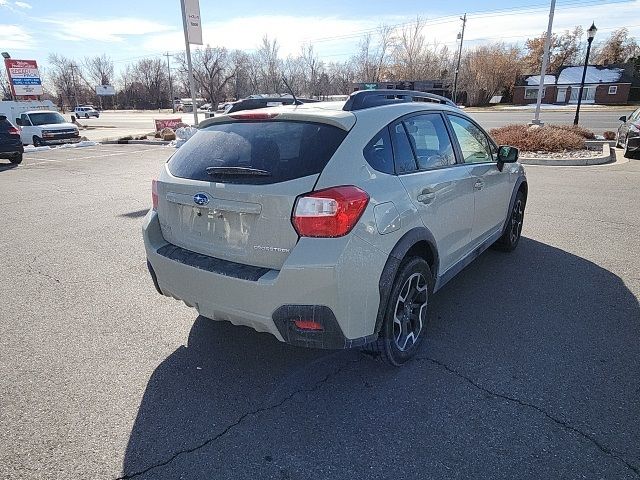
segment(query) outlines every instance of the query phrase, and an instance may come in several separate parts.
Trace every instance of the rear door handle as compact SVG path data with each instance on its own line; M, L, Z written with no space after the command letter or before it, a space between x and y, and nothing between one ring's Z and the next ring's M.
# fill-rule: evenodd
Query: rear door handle
M474 184L474 189L476 190L480 190L484 187L484 183L481 179L477 179Z
M421 203L428 204L432 202L436 197L436 194L433 190L429 189L424 189L417 197L417 201Z

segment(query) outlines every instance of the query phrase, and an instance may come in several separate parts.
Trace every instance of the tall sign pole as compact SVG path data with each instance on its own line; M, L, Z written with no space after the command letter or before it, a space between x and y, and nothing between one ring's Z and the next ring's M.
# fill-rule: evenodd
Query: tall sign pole
M543 55L540 79L538 89L535 116L531 124L534 125L542 125L539 119L542 97L546 75L546 71L548 64L553 21L556 0L551 0L551 5L550 9L548 27L545 40L544 54Z
M199 0L181 0L181 4L185 42L188 73L194 118L194 125L198 125L197 105L190 49L190 44L195 44L202 45L202 34L200 14L199 4Z
M455 71L454 79L453 98L453 102L456 103L457 101L457 84L460 66L461 61L461 57L463 42L466 23L466 12L463 17L461 17L462 22L463 22L462 26L462 30L460 34L459 33L460 42L458 55L457 64Z

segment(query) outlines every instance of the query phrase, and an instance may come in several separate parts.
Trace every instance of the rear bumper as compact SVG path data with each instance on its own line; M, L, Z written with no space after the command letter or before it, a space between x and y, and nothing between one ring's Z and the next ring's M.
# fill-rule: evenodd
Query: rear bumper
M0 158L12 158L21 154L24 153L24 148L20 140L10 143L0 143Z
M172 248L162 236L157 214L151 210L145 219L143 233L147 258L157 289L164 295L180 299L206 317L251 327L258 331L270 333L281 341L297 345L325 348L346 348L360 345L375 339L374 330L379 301L378 281L387 257L359 238L353 235L336 239L315 239L303 238L290 254L281 270L265 270L256 280L222 274L213 267L167 254ZM322 324L325 328L320 332L301 331L292 322L297 319L314 320ZM323 249L318 242L331 242L331 246Z
M42 140L42 144L45 145L56 145L72 143L77 143L81 140L80 136L72 136L74 137L58 138L45 138Z

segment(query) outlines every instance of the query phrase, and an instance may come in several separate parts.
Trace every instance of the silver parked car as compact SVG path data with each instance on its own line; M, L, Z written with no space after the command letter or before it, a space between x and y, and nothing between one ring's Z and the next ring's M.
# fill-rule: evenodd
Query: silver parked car
M362 347L380 352L389 363L399 366L415 354L425 334L429 301L432 295L490 245L510 252L519 244L528 189L524 168L517 162L518 150L509 146L497 146L481 127L447 99L417 91L357 91L345 102L292 105L216 116L201 123L198 132L169 159L153 186L153 208L144 220L143 233L149 269L158 292L184 301L206 317L249 326L295 345L325 348Z

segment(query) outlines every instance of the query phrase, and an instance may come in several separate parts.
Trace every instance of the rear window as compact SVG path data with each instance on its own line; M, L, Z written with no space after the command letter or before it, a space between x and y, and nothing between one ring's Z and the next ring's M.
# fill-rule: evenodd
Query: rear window
M339 128L328 125L308 122L278 121L245 121L213 125L200 130L175 153L168 163L169 172L176 177L205 181L214 181L224 183L251 184L267 184L281 182L320 173L348 133ZM235 173L228 167L237 167L267 172L266 175L252 175L250 171ZM208 167L224 167L228 169L225 174L217 173L210 174L206 172Z

